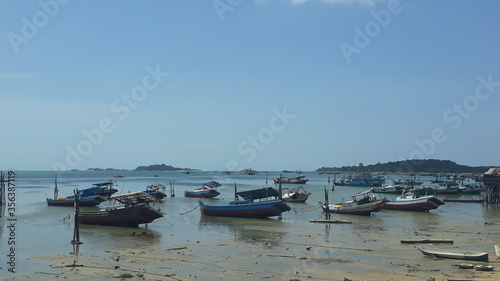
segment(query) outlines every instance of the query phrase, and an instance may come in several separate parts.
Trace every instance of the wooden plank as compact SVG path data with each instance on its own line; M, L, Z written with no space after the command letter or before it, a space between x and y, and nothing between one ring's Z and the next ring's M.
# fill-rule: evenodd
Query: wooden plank
M313 223L331 223L344 224L348 224L352 223L352 221L344 220L313 220L308 222Z
M452 239L403 239L399 242L407 244L424 243L454 243L454 240Z

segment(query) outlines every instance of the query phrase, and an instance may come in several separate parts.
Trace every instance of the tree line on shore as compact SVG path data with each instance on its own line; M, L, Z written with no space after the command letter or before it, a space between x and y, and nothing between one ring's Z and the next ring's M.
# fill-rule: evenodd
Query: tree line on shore
M360 163L356 166L328 167L323 167L316 170L316 172L372 172L395 173L484 173L492 166L478 166L474 167L465 165L461 165L449 160L426 159L424 160L417 159L419 160L405 160L392 162L382 163L379 162L375 164L367 165Z

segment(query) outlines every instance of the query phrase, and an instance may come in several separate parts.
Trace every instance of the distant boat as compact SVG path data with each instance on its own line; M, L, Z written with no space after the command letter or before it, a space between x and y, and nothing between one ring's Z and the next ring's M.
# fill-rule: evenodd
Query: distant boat
M334 184L337 186L342 186L363 187L382 187L385 181L385 177L381 176L374 177L370 175L363 175L353 178L346 178L339 180L334 180Z
M319 203L322 208L325 212L342 214L365 215L369 216L374 212L379 212L384 206L388 200L386 198L378 199L371 197L372 189L355 194L352 196L352 200L348 201L344 201L333 205L328 205L324 203L320 202Z
M281 178L274 178L274 183L277 184L281 183L294 184L304 184L308 182L309 180L304 178L306 177L303 175L299 175L293 178L279 177Z
M423 181L421 181L414 179L403 179L401 180L394 180L393 183L395 185L403 185L410 186L419 185L423 184Z
M164 185L158 184L154 184L147 187L145 192L150 195L154 197L159 200L161 200L168 196L164 192L166 188Z
M258 199L260 200L268 198L275 198L280 196L280 193L275 189L271 187L239 192L235 192L236 196L240 196L244 200L236 200L232 201L227 204L216 204L210 205L204 204L200 199L199 202L200 210L202 215L213 216L233 217L254 218L268 218L274 216L278 216L291 209L287 204L280 199L275 199L259 201L254 201Z
M440 206L445 204L444 202L433 195L419 196L412 193L408 193L400 196L396 197L396 200L392 200L385 203L383 209L397 210L412 211L418 211L425 212L436 209Z
M202 187L192 190L185 190L184 192L184 196L187 197L208 198L212 198L217 196L221 193L216 189L221 186L221 184L215 181L209 181L211 182L204 183Z
M376 188L372 188L372 189L374 193L391 194L400 194L406 190L407 188L402 185L390 185L388 186Z
M488 261L488 252L479 252L457 251L443 249L427 248L419 247L419 250L425 255L434 257L438 258L459 259L463 260L484 261Z
M311 192L307 191L301 186L300 187L291 189L287 188L288 192L284 193L283 193L282 197L283 201L287 202L304 203L308 199L311 194Z
M100 225L113 226L137 227L141 224L151 223L158 218L163 217L163 213L159 210L152 208L149 203L154 202L155 198L143 191L111 196L111 197L122 204L108 207L103 207L96 211L80 211L78 215L78 222L84 224Z

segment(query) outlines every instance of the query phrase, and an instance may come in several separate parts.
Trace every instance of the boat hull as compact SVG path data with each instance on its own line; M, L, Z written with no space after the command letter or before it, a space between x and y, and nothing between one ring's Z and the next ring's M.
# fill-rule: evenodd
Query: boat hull
M280 200L273 200L258 202L254 202L250 200L233 201L228 204L219 204L209 205L203 204L200 199L199 203L200 205L200 210L202 215L211 216L236 217L251 218L267 218L281 215L282 213L291 209L290 207Z
M394 210L413 211L426 212L436 209L440 206L445 204L443 201L433 196L424 196L426 197L414 198L405 198L397 197L400 199L393 201L389 201L384 205L384 209Z
M168 196L164 193L159 191L144 191L148 194L154 197L159 200L161 200Z
M159 211L147 205L137 205L121 208L111 208L104 210L84 212L80 212L78 216L79 223L85 224L98 225L114 226L137 227L141 224L150 223L158 218L163 217L163 214Z
M382 210L387 201L386 199L382 199L378 200L375 200L368 203L362 204L358 204L355 202L348 202L340 203L336 205L331 205L327 206L321 202L320 204L322 208L325 212L342 214L363 215L368 216L374 212L378 212Z
M284 184L305 184L310 180L308 179L292 180L284 180L274 179L274 183L277 184L281 183Z
M86 197L83 197L79 199L79 206L94 206L98 205L102 202L108 200L104 197L100 196L90 196ZM74 197L65 197L67 198L51 199L47 198L47 202L48 206L74 206L75 202L75 201Z
M484 252L462 252L445 250L439 249L429 248L425 248L419 247L419 249L424 255L439 258L458 259L463 260L484 261L488 261L488 253Z
M211 190L197 190L191 191L185 190L184 195L186 197L206 198L213 198L219 195L221 193L214 189L209 189Z

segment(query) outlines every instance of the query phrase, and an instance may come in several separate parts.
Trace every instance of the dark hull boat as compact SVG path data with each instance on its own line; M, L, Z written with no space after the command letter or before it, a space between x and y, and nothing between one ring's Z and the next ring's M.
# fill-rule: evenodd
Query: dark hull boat
M163 217L163 213L159 210L153 208L148 204L155 201L155 198L144 192L134 192L110 197L123 204L114 206L100 208L98 211L79 211L78 218L79 223L97 225L116 226L137 227L141 224L151 223L158 218Z
M267 218L280 215L284 212L290 210L290 207L280 200L271 200L259 202L255 202L251 200L238 200L229 202L229 204L220 204L206 205L200 201L201 215L214 216L233 217L256 218Z
M184 194L186 198L187 197L208 198L212 198L217 196L221 193L214 189L208 189L202 190L204 189L198 189L200 190L195 190L191 191L185 190Z
M309 180L304 178L306 177L304 175L300 175L293 178L284 178L286 177L275 178L273 179L275 184L284 184L282 183L291 184L306 184Z
M291 209L287 204L280 199L276 199L259 201L254 200L272 197L276 198L280 196L280 193L272 187L240 192L235 193L245 200L236 200L232 201L227 204L218 204L208 205L199 200L200 209L202 215L213 216L233 217L254 218L268 218L274 216L278 216Z
M79 197L78 201L80 206L94 206L98 205L102 202L107 200L107 198L102 196L96 195L92 196L82 197ZM46 198L48 206L74 206L75 202L75 196L70 196L63 198L54 199Z
M192 190L185 190L184 195L186 197L208 198L213 198L221 194L216 189L222 185L215 181L211 181L211 182L204 183L202 187Z
M154 185L147 186L145 193L146 193L152 196L158 200L161 200L168 196L164 192L166 188L164 185L158 184L152 184Z

